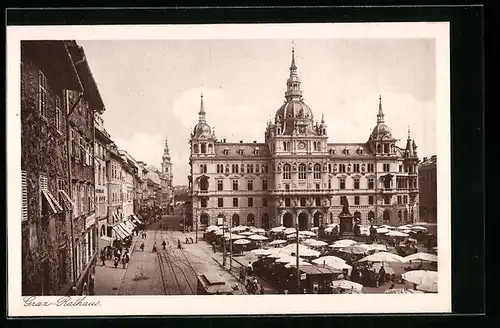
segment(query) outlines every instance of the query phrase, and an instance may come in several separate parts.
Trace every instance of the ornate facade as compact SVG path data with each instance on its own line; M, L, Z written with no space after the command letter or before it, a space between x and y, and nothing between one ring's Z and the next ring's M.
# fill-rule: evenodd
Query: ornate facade
M292 49L292 58L284 103L277 111L273 121L268 122L265 132L265 142L233 143L217 139L214 131L207 122L202 94L198 123L193 129L190 140L191 149L189 187L192 198L192 212L200 227L221 222L218 218L232 219L232 225L245 224L267 228L280 225L289 226L299 224L300 230L329 223L339 223L338 215L342 212L341 197L346 195L351 213L362 223L387 224L398 225L418 220L419 196L418 185L418 164L417 147L409 132L405 147L399 147L389 127L385 124L381 96L376 124L367 141L359 143L336 143L328 141L327 126L323 116L320 122L316 121L312 110L303 100L300 80Z

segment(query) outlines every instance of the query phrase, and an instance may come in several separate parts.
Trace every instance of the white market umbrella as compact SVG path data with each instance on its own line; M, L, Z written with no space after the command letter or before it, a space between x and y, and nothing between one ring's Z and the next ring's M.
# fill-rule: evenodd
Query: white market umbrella
M406 262L405 258L395 254L387 252L379 252L365 257L358 261L361 262L399 262L404 263Z
M317 240L311 238L309 239L307 239L302 242L307 245L308 245L312 242Z
M215 230L215 235L221 236L225 233L221 230L217 230L216 232Z
M330 247L335 248L341 248L350 246L357 243L356 241L347 239L342 239L344 240L338 240L333 243Z
M434 276L428 276L424 278L421 284L417 286L417 290L424 291L422 292L437 293L438 291L438 287L437 274L434 278Z
M297 237L295 233L290 234L286 235L286 238L289 239L293 239ZM300 239L300 236L299 237Z
M318 231L319 229L319 227L313 227L312 226L311 231Z
M334 228L332 227L327 227L327 229L326 227L324 231L328 233L332 232Z
M270 252L270 254L266 257L273 259L273 258L276 259L281 257L285 255L287 255L283 252L283 248L273 248L266 250Z
M329 227L334 228L338 226L338 224L330 223L332 224L328 224L327 227Z
M387 233L386 236L395 237L408 237L409 235L405 233L396 231L391 231Z
M265 249L255 249L250 252L254 254L254 255L261 256L267 256L272 254L273 253L269 250Z
M386 228L390 230L392 230L396 228L390 225L381 225L380 228Z
M401 230L402 233L404 233L408 234L412 232L412 230Z
M404 225L403 226L399 226L398 225L397 230L406 230L411 229L411 225Z
M377 231L377 233L381 234L385 234L390 232L392 230L390 230L386 228L379 228L375 230Z
M278 240L274 240L269 243L270 246L279 245L286 243L288 241L282 240L276 239Z
M286 228L282 231L286 234L296 233L296 229L291 227L290 228Z
M278 258L277 258L275 262L278 263L286 263L286 264L290 263L294 261L296 261L296 257L291 256L289 255L283 254Z
M243 231L247 230L249 228L246 226L238 226L231 228L232 233L234 230L234 232Z
M352 281L346 280L335 280L331 282L330 286L334 288L338 288L347 290L351 290L352 289L358 291L362 291L363 285L360 284Z
M364 254L368 253L369 249L368 245L364 244L353 244L355 245L348 246L341 249L341 251L348 253L355 254Z
M299 244L299 256L308 257L318 257L320 254L320 252L310 249L307 247L303 245ZM297 251L297 244L295 243L296 244L291 244L286 246L283 248L283 252L290 255L296 253Z
M286 228L282 226L277 226L279 227L275 227L269 230L272 232L281 232L285 230Z
M312 260L313 263L320 265L328 265L336 263L346 263L344 262L346 261L341 258L334 256L323 256L316 259Z
M406 261L410 262L411 261L419 261L434 262L438 262L438 258L436 255L422 252L420 252L405 257Z
M381 244L371 244L367 246L369 247L368 248L371 252L371 250L380 251L387 251L387 247L385 245Z
M248 236L254 235L254 233L249 231L243 231L245 232L240 232L239 235Z
M309 246L314 247L321 247L326 246L329 244L325 242L320 240L314 240L309 243Z
M206 230L207 232L216 231L220 229L219 227L214 225L211 225L207 227Z
M299 231L299 235L310 236L316 236L316 233L315 233L311 231Z
M421 285L425 283L429 286L431 286L434 282L437 284L438 273L436 271L420 270L412 270L414 271L409 271L402 274L401 277L405 280L412 283L416 284L417 286Z
M410 230L417 231L427 231L427 228L420 226L414 226L410 228L412 229Z
M239 240L235 240L234 243L234 244L241 245L245 245L250 243L252 242L246 239L237 239Z
M265 233L265 230L261 228L257 228L253 227L251 229L250 227L250 232L253 232L255 234Z
M264 236L260 235L254 235L246 237L251 240L257 241L261 241L268 240L268 238Z
M299 259L299 267L302 266L311 266L312 264L303 260ZM294 261L289 263L290 266L292 267L296 267L296 258Z
M228 240L232 239L233 240L243 239L247 237L236 234L226 234L228 235L224 235L224 238Z

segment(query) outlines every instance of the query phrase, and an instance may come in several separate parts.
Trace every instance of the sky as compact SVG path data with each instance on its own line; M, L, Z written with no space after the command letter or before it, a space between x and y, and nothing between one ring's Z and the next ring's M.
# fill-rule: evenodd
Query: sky
M189 135L198 120L201 93L203 93L207 122L215 129L217 138L229 141L263 142L266 123L283 103L291 58L291 40L238 40L76 40L83 47L105 105L104 126L120 149L124 149L136 159L161 169L164 141L168 139L173 165L174 185L186 185L189 172ZM317 121L323 113L328 127L329 142L366 142L375 124L381 94L385 120L401 148L405 146L409 128L417 145L420 158L435 155L437 150L436 117L436 70L435 39L312 39L294 40L296 61L305 103L310 106Z

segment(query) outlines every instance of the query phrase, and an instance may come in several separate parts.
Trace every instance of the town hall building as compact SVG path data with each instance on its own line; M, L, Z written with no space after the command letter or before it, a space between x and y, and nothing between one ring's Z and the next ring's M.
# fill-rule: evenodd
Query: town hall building
M213 224L221 224L223 218L233 226L240 225L258 226L266 229L281 225L288 227L298 225L301 230L339 222L339 215L342 211L341 199L345 196L348 201L350 213L362 224L382 224L401 225L418 221L419 213L418 162L417 147L409 132L405 147L399 147L390 129L385 123L381 97L375 126L366 141L357 143L341 143L329 142L327 125L323 116L319 122L315 118L312 110L303 100L301 85L293 52L284 104L277 110L273 121L266 123L264 142L229 142L224 139L217 139L215 132L207 122L202 94L198 122L191 133L190 144L190 167L189 186L193 218L200 228Z

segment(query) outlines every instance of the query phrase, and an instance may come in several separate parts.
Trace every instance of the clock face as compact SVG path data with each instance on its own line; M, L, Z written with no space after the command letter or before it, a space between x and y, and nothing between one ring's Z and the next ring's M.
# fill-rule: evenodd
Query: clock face
M306 149L305 148L306 146L304 142L299 142L298 147L300 150Z

